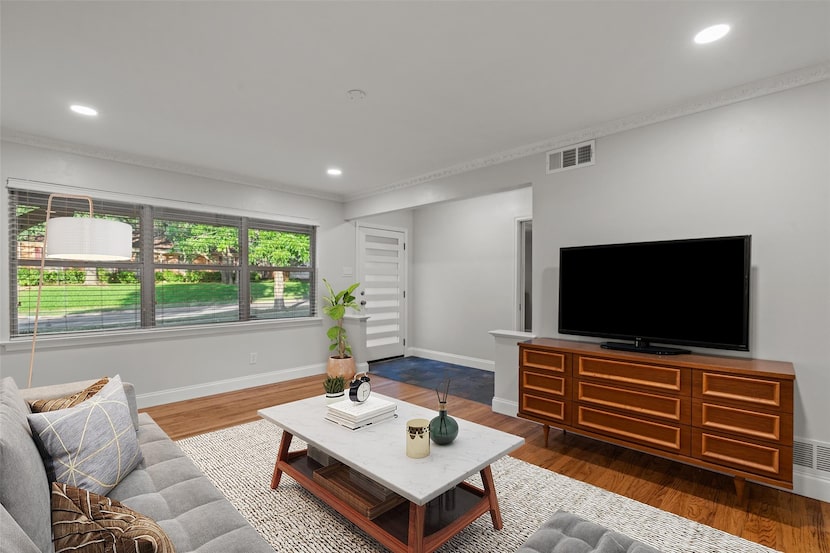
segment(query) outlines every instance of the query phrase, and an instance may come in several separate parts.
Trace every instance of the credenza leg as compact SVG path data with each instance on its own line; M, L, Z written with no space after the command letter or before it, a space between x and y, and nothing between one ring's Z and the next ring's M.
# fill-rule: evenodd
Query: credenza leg
M281 439L277 457L275 463L271 483L271 489L276 489L278 486L282 475L282 471L279 467L280 461L287 461L289 458L289 449L294 435L284 431Z
M544 443L544 447L548 447L548 442L550 427L546 424L544 424L543 427Z
M746 480L742 477L736 475L733 480L736 493L739 501L743 501L744 497Z

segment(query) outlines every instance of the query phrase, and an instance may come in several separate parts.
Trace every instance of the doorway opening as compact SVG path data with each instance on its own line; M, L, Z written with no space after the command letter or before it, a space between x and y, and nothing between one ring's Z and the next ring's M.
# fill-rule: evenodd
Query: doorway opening
M517 265L518 269L517 282L517 296L518 304L516 330L532 333L532 219L517 219L517 234L518 238L517 251Z

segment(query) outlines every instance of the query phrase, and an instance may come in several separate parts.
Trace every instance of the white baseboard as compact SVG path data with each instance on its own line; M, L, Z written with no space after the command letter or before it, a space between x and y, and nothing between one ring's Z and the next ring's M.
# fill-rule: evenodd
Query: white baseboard
M795 467L793 473L793 493L826 502L830 502L830 479L817 471L812 469Z
M518 410L518 403L508 400L502 398L494 397L491 404L493 412L509 416L516 417Z
M210 382L189 386L136 395L136 399L139 408L144 408L211 395L280 382L313 375L324 374L326 370L326 363L316 364L293 368L283 369L266 373Z
M406 352L406 356L414 356L443 362L494 372L495 370L495 365L494 361L490 360L471 357L413 347L407 347Z

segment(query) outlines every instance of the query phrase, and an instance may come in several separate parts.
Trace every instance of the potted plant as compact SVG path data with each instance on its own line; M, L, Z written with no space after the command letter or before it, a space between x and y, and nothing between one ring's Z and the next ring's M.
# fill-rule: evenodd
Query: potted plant
M323 310L326 315L333 320L335 324L327 330L327 335L331 341L329 349L331 353L328 361L327 374L332 377L341 376L346 380L350 380L355 376L356 366L355 361L351 355L351 347L348 341L345 328L343 326L343 320L348 307L358 312L360 308L352 293L360 285L356 282L344 290L336 292L324 277L323 281L328 293L323 298L325 304Z
M345 394L345 380L343 376L327 376L323 384L327 401L328 404L339 400L343 398Z

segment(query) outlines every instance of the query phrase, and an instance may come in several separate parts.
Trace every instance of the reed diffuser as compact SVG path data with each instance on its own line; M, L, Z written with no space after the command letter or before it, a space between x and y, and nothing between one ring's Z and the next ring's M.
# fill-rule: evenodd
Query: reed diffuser
M456 420L447 414L447 400L450 383L450 379L446 378L443 388L443 396L440 390L436 387L436 392L439 404L439 412L438 416L432 419L429 426L431 440L438 445L445 445L449 444L457 437L459 428Z

